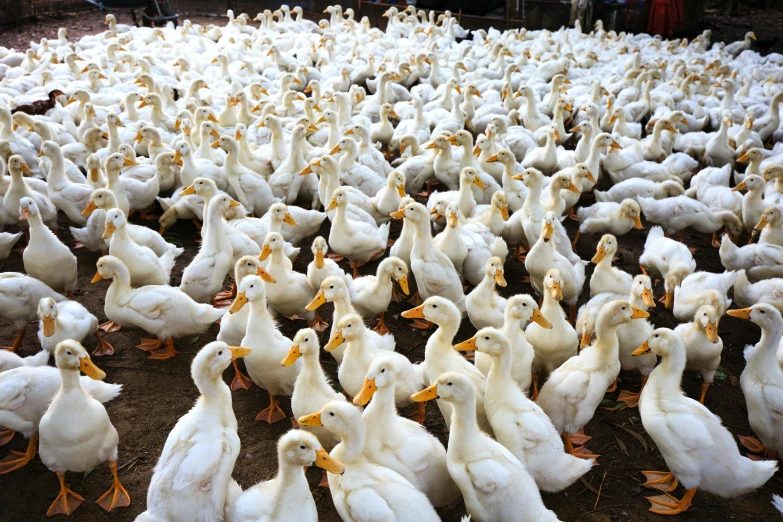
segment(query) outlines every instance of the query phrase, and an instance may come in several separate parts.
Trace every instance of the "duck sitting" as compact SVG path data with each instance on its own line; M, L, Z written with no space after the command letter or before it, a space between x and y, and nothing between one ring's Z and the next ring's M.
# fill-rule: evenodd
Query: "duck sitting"
M734 286L734 296L736 304L743 307L748 307L758 303L769 303L780 311L783 310L783 279L776 278L761 280L753 284L751 284L746 275L745 271L739 271Z
M649 313L631 306L630 302L623 300L616 300L609 303L601 309L596 320L596 339L590 348L571 358L551 373L549 378L542 388L537 402L552 421L555 428L563 434L566 451L581 458L597 458L597 455L591 454L582 446L575 448L573 444L586 442L590 438L577 433L593 416L608 387L614 382L620 371L619 346L617 328L633 319L649 317Z
M231 391L222 379L222 373L234 360L250 353L249 348L231 347L224 342L215 341L204 346L195 357L191 366L191 375L200 394L193 408L178 420L168 437L153 473L147 495L147 510L138 517L139 522L155 522L183 516L195 521L206 513L224 513L227 500L240 494L240 488L230 477L240 449L240 442L237 432L237 423L232 406ZM212 485L207 491L201 487L205 482Z
M626 199L620 203L608 202L598 202L588 207L582 207L576 212L581 223L572 245L575 245L582 233L602 233L607 232L616 236L624 235L632 229L645 230L641 220L641 205L632 199Z
M552 522L558 520L557 516L545 507L535 482L526 468L509 450L481 430L475 416L477 393L473 384L468 377L457 372L447 372L440 375L430 387L415 395L414 400L418 402L438 398L449 403L454 412L447 451L447 463L450 475L466 500L466 508L469 515L479 521L516 522Z
M504 320L504 311L508 301L497 293L496 285L503 287L508 286L504 276L503 261L498 257L491 257L486 261L484 278L466 297L465 303L468 316L472 324L478 329L490 326L498 328L502 327Z
M591 260L596 266L590 280L590 298L594 297L599 294L604 293L611 293L627 295L630 291L633 280L632 276L626 272L612 266L613 259L618 249L618 243L616 237L610 234L604 234L597 245L596 253Z
M549 419L540 407L527 398L523 390L518 387L511 374L513 361L511 345L505 334L493 328L484 328L469 340L460 344L458 348L475 349L477 355L482 354L490 358L491 367L487 375L487 387L485 393L485 407L496 439L520 460L534 479L539 488L548 492L555 492L566 488L593 467L593 459L580 459L564 452L563 442Z
M366 375L369 365L376 357L385 356L396 363L396 373L399 380L395 393L396 404L401 407L410 403L410 395L423 388L423 368L421 364L414 365L403 355L393 351L376 348L367 342L366 337L368 331L360 317L356 314L348 314L340 319L335 327L336 331L331 337L329 343L323 348L328 352L339 346L344 342L347 344L342 361L338 370L338 376L341 386L349 396L354 397L359 393L363 385L362 375Z
M650 197L656 199L663 199L683 195L685 191L681 180L668 180L660 183L641 178L632 178L613 185L608 191L603 192L598 190L593 191L597 202L613 201L619 203L626 199L640 197Z
M314 329L306 328L298 331L293 339L291 348L286 356L280 363L284 366L289 366L302 358L302 367L296 378L291 399L291 408L296 419L308 414L303 412L319 411L330 401L346 401L345 395L335 391L330 380L325 374L319 360L320 347L318 337ZM308 431L318 437L324 448L330 451L340 442L339 437L322 427L308 426L300 426L303 430Z
M686 364L685 369L691 371L699 371L703 379L699 403L704 404L707 391L714 378L715 373L720 364L723 347L723 342L718 333L718 324L722 313L713 306L706 304L699 307L696 311L691 322L678 325L674 330L681 338L685 344L686 350Z
M408 267L401 259L392 256L383 260L378 266L376 275L370 275L351 280L349 284L351 303L359 314L363 317L369 317L378 316L378 321L374 330L381 334L390 333L384 322L384 314L387 309L392 298L393 288L393 280L397 281L405 295L409 294L407 275L408 275Z
M103 256L97 263L97 273L91 282L95 283L103 279L112 279L104 303L104 312L109 320L121 326L136 326L156 335L159 339L142 339L142 343L137 347L145 351L151 351L150 359L171 359L178 353L174 349L174 338L203 333L226 312L195 301L179 289L163 285L150 285L133 289L130 284L130 274L123 262L114 256ZM167 345L165 349L159 349L163 344Z
M421 425L413 421L399 416L395 404L396 383L398 371L398 364L392 357L382 356L374 359L369 365L362 389L353 401L356 406L366 406L362 415L368 435L363 453L372 461L398 472L427 496L435 508L451 503L459 497L459 491L449 475L446 463L446 451L442 444Z
M726 271L722 273L717 273L702 271L687 275L675 289L674 296L673 316L683 322L691 319L696 311L701 305L710 304L718 310L719 316L724 314L731 304L731 299L728 298L728 292L736 282L739 271Z
M638 201L646 219L651 222L665 227L666 232L670 234L677 232L680 240L685 228L692 227L696 232L713 234L712 245L717 248L721 246L717 238L717 232L725 226L732 238L738 239L744 229L742 222L732 211L713 211L701 202L685 196L678 196L661 200L639 197Z
M385 252L389 233L389 223L385 223L379 226L374 222L354 219L348 213L348 196L345 190L338 188L332 194L332 198L326 210L327 212L336 209L330 230L329 244L335 252L348 258L354 271L354 277L358 277L358 268Z
M78 377L80 370L92 379L103 380L106 375L91 360L86 350L77 341L67 340L59 344L55 352L55 359L61 378L60 390L55 394L40 422L39 429L39 453L42 461L49 469L57 474L60 484L60 492L47 511L47 517L61 514L70 515L84 500L80 495L72 491L65 481L66 471L84 472L103 462L108 462L113 478L112 487L98 499L97 503L105 510L111 512L114 508L130 506L130 496L120 482L117 473L118 444L119 437L102 403L88 394L81 385Z
M780 335L783 334L783 320L778 310L768 304L761 303L745 309L728 311L729 315L754 322L762 328L761 339L756 345L746 347L745 352L747 363L740 377L740 384L747 403L748 419L751 427L762 442L749 438L741 441L744 447L759 453L763 452L768 459L775 461L779 452L783 450L781 435L780 402L780 392L783 387L783 370L778 363L777 356Z
M58 293L38 279L18 272L2 272L0 276L0 315L12 321L17 330L16 338L10 347L3 348L15 353L22 345L28 323L36 319L38 304L42 298L49 297L60 303L66 297Z
M388 468L371 462L365 455L364 450L367 438L361 414L354 405L333 401L328 403L318 412L298 419L300 426L324 427L339 437L341 441L331 452L332 457L344 465L345 470L342 475L331 472L327 473L329 486L336 509L343 519L355 522L370 522L377 518L376 514L386 515L400 521L437 522L439 518L427 497L407 480L396 472ZM363 503L356 505L357 499L372 498L371 504Z
M686 349L680 336L668 329L660 328L653 331L648 341L634 353L641 354L650 351L663 359L651 374L640 399L639 410L644 427L663 455L670 472L644 472L648 480L644 485L663 491L663 495L648 498L652 505L650 511L659 514L672 515L687 511L698 488L725 497L731 497L746 494L766 483L778 469L774 461L757 462L741 456L730 432L721 424L720 419L700 403L685 396L681 388L681 376L686 364ZM678 500L666 492L674 489L678 480L686 489L686 495ZM682 457L686 454L691 455L687 460Z
M783 247L766 244L751 244L739 248L727 235L722 238L719 252L722 265L728 270L745 270L750 279L755 280L767 279L775 277L783 277Z
M251 522L274 516L282 517L288 520L298 520L304 522L316 522L318 517L316 506L304 470L313 465L335 474L341 474L345 469L343 465L329 455L315 436L302 430L290 430L279 439L277 448L278 456L278 474L268 481L261 482L242 492L237 498L226 505L226 522Z
M110 241L109 248L109 254L119 258L129 268L132 286L136 287L148 285L168 285L170 274L174 264L176 251L168 248L162 257L158 257L152 249L135 243L130 237L127 231L127 220L122 210L116 208L110 210L106 213L104 233L102 237Z
M59 303L51 297L45 297L40 300L37 313L39 321L38 337L42 348L50 353L54 353L57 345L64 340L71 339L81 343L88 334L92 333L98 338L98 345L92 354L96 356L111 355L115 352L113 348L99 333L97 318L78 302L70 300L66 300Z
M56 291L64 293L72 299L77 279L77 259L67 246L60 242L56 235L43 223L38 206L30 197L23 197L20 201L20 209L19 218L29 223L29 241L22 254L25 271L30 275L42 281Z
M263 279L256 275L248 275L239 284L237 296L229 310L230 314L238 313L248 302L250 308L247 323L247 329L240 345L251 350L244 358L246 368L253 382L268 392L271 405L257 415L256 421L263 420L270 424L285 419L286 416L274 395L290 396L293 391L294 382L303 365L298 361L286 366L279 364L291 348L291 341L280 333L267 307L266 285Z

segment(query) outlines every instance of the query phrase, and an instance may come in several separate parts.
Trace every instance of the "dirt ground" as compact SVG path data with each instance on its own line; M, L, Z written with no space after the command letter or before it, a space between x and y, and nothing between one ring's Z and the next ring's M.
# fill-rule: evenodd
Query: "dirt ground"
M107 405L108 412L120 435L120 478L132 497L132 506L107 514L93 502L110 486L110 473L104 464L87 474L68 473L69 484L87 500L71 518L85 522L109 521L128 522L145 509L147 485L165 440L178 418L190 409L198 394L189 374L191 360L200 347L215 339L219 327L214 326L204 335L176 340L177 357L169 361L152 361L135 346L146 333L136 328L125 328L107 337L116 349L116 355L95 360L107 374L107 381L124 384L122 395ZM653 441L645 434L636 409L617 409L616 394L609 394L584 431L594 438L586 445L601 456L596 467L580 481L561 493L543 495L544 501L563 521L654 521L662 518L648 512L645 497L657 493L641 487L643 470L665 470L665 464ZM253 419L268 403L267 394L256 385L249 390L233 392L233 406L238 422L242 448L232 476L245 488L272 477L276 471L276 440L292 426L287 420L271 426ZM707 397L706 405L723 419L725 426L735 435L752 435L738 378L744 366L743 347L758 340L760 330L746 321L723 317L719 331L725 345L721 370ZM42 520L58 489L56 477L37 459L19 471L0 476L0 520L11 522ZM771 493L783 494L783 476L780 472L762 488L744 497L729 500L698 492L690 510L678 519L690 521L738 520L749 521L776 520L780 516L770 505ZM76 17L40 22L0 32L0 45L24 47L30 39L54 35L58 26L67 26L73 37L103 29L101 13L81 13ZM105 320L102 305L108 282L89 284L99 255L77 249L80 287L75 297L101 320ZM422 360L428 333L410 328L399 314L412 305L391 302L386 322L397 339L397 349L415 361ZM198 234L190 222L182 222L167 232L167 239L180 243L187 251L178 259L170 283L178 285L183 269L197 253ZM635 230L621 238L617 266L631 273L638 273L637 257L641 254L646 232ZM698 270L723 271L716 249L711 248L707 237L686 233L685 242L696 249ZM307 473L322 522L339 522L328 489L317 487L322 472L311 468ZM501 289L504 296L533 292L530 286L521 282L526 273L523 263L511 258L506 263L507 288ZM429 405L426 427L446 444L447 436L443 420L435 405ZM651 311L651 321L657 326L675 327L674 317L660 305ZM28 356L40 349L36 336L37 324L30 323L21 353ZM462 501L438 510L444 522L458 521L465 511ZM701 379L695 373L686 372L682 386L689 396L698 397ZM592 257L598 237L585 236L577 249L583 260ZM303 272L312 258L309 239L301 244L302 253L293 268ZM0 343L10 344L16 331L10 322L0 318ZM24 271L20 254L16 252L0 266L2 271ZM621 389L637 390L640 384L638 375L622 373ZM283 320L279 327L289 339L305 323ZM60 214L59 236L67 244L73 244L66 217ZM336 364L325 352L321 362L330 375L336 379ZM0 452L24 449L26 442L19 435ZM465 320L455 341L465 340L475 331ZM364 266L362 274L373 273L378 263ZM654 286L657 298L664 294L661 281ZM567 227L572 238L577 224L567 220ZM391 238L398 237L400 224L393 224ZM95 347L95 338L84 341L89 350ZM283 409L290 413L289 400L282 399ZM319 232L328 238L328 223ZM679 498L684 492L681 486L674 494ZM231 369L223 376L230 383ZM135 219L137 224L157 225ZM215 19L191 19L210 23ZM580 305L586 300L588 291L584 292Z

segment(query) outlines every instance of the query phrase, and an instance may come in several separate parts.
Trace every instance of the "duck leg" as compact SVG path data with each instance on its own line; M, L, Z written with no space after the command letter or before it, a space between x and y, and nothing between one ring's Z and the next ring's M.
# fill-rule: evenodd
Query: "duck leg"
M520 244L515 247L515 256L518 261L523 262L525 261L527 253L527 249L522 245Z
M286 415L273 395L269 392L270 405L256 416L256 421L264 421L270 424L286 419Z
M760 441L753 437L737 435L741 445L752 453L763 454L766 459L771 460L777 460L777 451L766 448ZM759 456L748 454L747 456L753 460L760 460Z
M99 329L106 333L112 333L120 330L122 326L112 321L108 321L99 325Z
M682 242L683 242L684 233L684 229L677 232L677 241Z
M0 430L0 446L3 446L11 442L15 436L16 431L7 428Z
M194 218L190 221L193 223L197 230L201 230L203 225L202 224L199 220Z
M578 241L581 236L581 231L577 231L577 232L572 243L572 248L575 253L576 251L576 246Z
M60 485L60 492L54 501L50 506L47 512L47 516L49 517L60 514L70 515L72 513L79 507L84 500L82 496L77 493L73 492L65 482L65 472L56 472Z
M423 330L430 330L435 328L434 324L428 321L420 319L414 319L408 324L413 328Z
M1 347L0 348L13 352L17 352L17 351L21 346L23 342L25 334L25 329L18 329L16 338L11 346Z
M413 305L413 306L417 306L422 305L423 301L417 290L407 301L409 303Z
M10 454L0 461L0 475L9 473L12 471L19 469L27 464L35 457L37 450L38 435L36 434L29 439L27 448L25 452L11 451Z
M649 511L662 515L675 515L686 511L691 505L692 499L698 488L693 488L687 490L682 499L677 499L667 493L666 494L653 497L646 497L651 504Z
M646 384L647 380L647 376L642 376L642 382L641 387L639 392L637 393L630 392L626 390L621 390L617 400L625 403L628 408L638 407L638 403L643 389Z
M699 403L704 404L707 392L711 383L707 382L703 382L701 386L701 391Z
M336 263L340 263L341 262L345 259L345 257L339 254L333 252L329 252L328 254L327 252L327 257L332 260Z
M178 352L175 351L173 338L169 337L161 342L166 344L166 349L161 348L152 352L149 359L158 360L165 360L174 358Z
M409 419L420 424L420 425L424 425L424 423L426 416L426 407L427 401L418 403L418 407L417 412Z
M678 485L678 481L671 472L648 471L642 471L642 472L647 480L642 486L658 490L667 493L675 490Z
M96 348L92 351L92 356L108 356L114 354L114 350L113 346L109 343L99 334L99 330L96 330L95 335L98 340L98 344Z
M711 245L715 248L720 248L721 243L718 239L717 231L714 231L712 235ZM749 243L747 244L750 244L750 240Z
M618 384L620 381L619 377L617 377L610 386L606 389L606 393L613 393L617 390L618 386Z
M109 512L118 507L125 507L129 506L131 501L130 496L120 482L117 473L117 465L116 461L111 461L109 465L113 478L112 486L95 502L106 511Z
M231 287L227 290L218 292L213 299L213 305L217 307L224 307L225 302L228 301L228 304L225 306L230 306L231 302L236 295L237 287L236 282L232 282Z
M575 324L577 313L576 304L573 304L569 306L570 311L569 314L569 321L572 325L576 325Z
M378 333L382 335L391 333L386 326L384 320L384 312L381 312L378 317L378 321L376 325L373 330Z
M571 220L579 222L579 219L574 207L571 207L568 215Z
M320 316L318 308L316 309L313 321L310 325L316 332L320 333L326 330L329 326L329 324L323 320Z
M241 389L247 390L254 384L252 380L241 371L238 365L238 362L235 358L232 363L235 371L235 375L232 381L231 386L231 390L234 391Z
M140 344L136 346L140 350L149 352L155 350L159 348L163 345L163 341L159 338L154 339L146 338L142 338Z
M570 434L563 432L562 436L566 452L578 458L591 459L597 459L599 455L590 453L583 445L592 438L581 434ZM579 444L574 447L574 443Z
M537 398L539 394L539 375L536 373L532 375L532 381L533 393L530 398L531 401L535 401Z
M328 476L326 471L324 471L322 475L321 481L320 481L318 486L320 487L329 488L328 480Z

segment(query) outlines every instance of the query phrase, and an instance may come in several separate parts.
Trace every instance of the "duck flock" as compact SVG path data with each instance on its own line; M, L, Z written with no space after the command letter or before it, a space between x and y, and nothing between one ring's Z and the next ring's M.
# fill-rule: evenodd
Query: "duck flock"
M751 49L754 35L728 45L711 42L709 30L689 41L605 31L600 21L588 35L580 28L466 32L452 15L390 7L385 31L335 5L317 25L285 6L274 12L229 17L226 25L135 28L106 15L107 31L71 41L66 28L21 52L0 47L0 222L0 258L21 255L25 273L0 272L0 313L18 333L0 361L0 445L20 434L29 440L26 452L11 452L0 461L0 474L10 474L37 456L59 479L60 491L46 513L71 515L85 500L66 478L106 462L114 479L97 504L108 512L132 504L118 474L118 434L103 405L121 393L94 361L112 355L111 334L123 327L149 332L137 345L161 366L176 355L175 340L219 329L216 341L202 346L192 361L192 378L201 395L168 435L150 482L141 522L317 521L319 515L303 469L322 467L337 512L345 522L439 521L435 508L462 500L473 522L555 521L539 492L561 492L599 462L587 444L593 415L621 372L641 374L642 389L620 391L619 400L637 411L667 468L643 473L651 512L671 516L688 510L698 489L724 497L743 495L764 485L777 471L777 451L783 451L783 159L783 55L761 56ZM277 400L287 396L297 426L278 440L278 475L244 490L231 478L240 448L231 391L255 384L269 392L269 404L256 418L271 424L290 417ZM703 401L722 361L719 322L724 314L752 321L762 329L758 343L747 347L740 384L754 437L740 439L751 459ZM415 364L399 351L384 321L390 302L404 299L416 287L401 323L428 332L423 360ZM184 268L179 286L170 286L172 269L183 250L161 234L180 219L200 242L198 254ZM725 272L701 272L682 234L687 229L712 238ZM633 228L647 235L636 275L611 266L614 257ZM505 263L522 261L534 293L504 297ZM657 280L665 286L661 304L680 326L655 329L649 320ZM446 447L422 426L429 400L449 431ZM76 278L85 251L101 252L93 284ZM18 356L29 321L38 321L39 354ZM105 324L73 298L102 291ZM687 397L679 387L684 370L701 374L700 399ZM574 246L583 234L599 241L592 260L580 259ZM314 254L305 274L292 269L305 239ZM289 340L277 325L302 318L309 324ZM335 358L339 387L326 376L319 358ZM454 340L465 319L479 331L467 340ZM412 420L399 416L396 408L419 404ZM363 265L380 260L375 275L360 275ZM61 227L69 226L76 244L63 244ZM229 388L221 375L232 363L236 374ZM579 220L579 232L570 237L562 223ZM324 307L333 309L331 325L320 317Z

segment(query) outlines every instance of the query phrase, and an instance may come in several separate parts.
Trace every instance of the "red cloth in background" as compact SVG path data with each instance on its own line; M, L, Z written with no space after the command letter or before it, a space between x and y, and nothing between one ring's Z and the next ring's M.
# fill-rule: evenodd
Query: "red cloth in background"
M683 0L652 0L648 22L647 31L653 34L671 35L684 21L684 9Z

